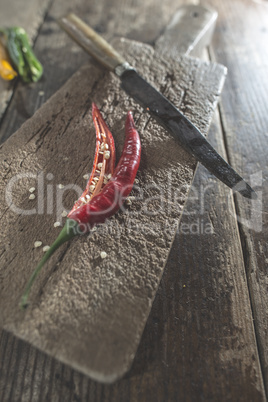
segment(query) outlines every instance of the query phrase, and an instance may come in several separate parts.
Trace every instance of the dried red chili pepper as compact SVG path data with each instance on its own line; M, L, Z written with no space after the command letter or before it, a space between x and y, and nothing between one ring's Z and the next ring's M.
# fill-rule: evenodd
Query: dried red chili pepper
M121 157L114 172L115 157L114 140L97 107L93 103L92 108L93 118L96 130L96 148L93 169L85 190L70 212L63 228L58 237L43 257L30 278L21 300L21 308L27 307L27 301L30 289L36 277L45 263L60 245L71 239L76 235L86 233L95 225L103 222L117 212L122 205L132 189L136 174L139 166L141 153L141 145L139 136L134 124L132 113L128 112L125 128L126 136L124 145Z

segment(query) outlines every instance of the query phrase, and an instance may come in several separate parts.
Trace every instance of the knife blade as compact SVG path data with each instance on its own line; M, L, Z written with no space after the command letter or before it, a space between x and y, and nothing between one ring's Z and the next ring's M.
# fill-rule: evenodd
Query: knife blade
M182 147L191 154L222 182L232 189L245 197L255 199L256 194L246 181L223 159L205 138L196 126L195 126L164 96L140 76L136 70L109 44L92 29L73 13L71 13L66 16L59 19L59 24L80 46L105 67L115 73L121 80L121 87L132 97L178 140Z

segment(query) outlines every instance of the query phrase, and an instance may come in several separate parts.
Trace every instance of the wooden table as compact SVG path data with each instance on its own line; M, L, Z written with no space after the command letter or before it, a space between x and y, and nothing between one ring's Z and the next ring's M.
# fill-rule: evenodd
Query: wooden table
M209 140L258 191L260 201L252 203L238 196L230 197L229 190L202 167L198 168L178 232L132 368L126 376L112 385L102 385L71 369L3 331L1 335L0 348L1 373L0 380L0 398L4 401L201 401L263 401L268 385L268 347L267 292L268 288L267 269L268 261L267 238L267 190L266 145L268 137L267 95L268 91L267 65L268 57L268 3L264 0L227 0L223 2L210 0L203 3L216 9L219 14L215 35L208 51L209 58L228 66L228 75L219 106L209 134ZM0 99L7 104L0 122L0 137L3 142L50 97L89 57L82 51L71 52L72 44L57 26L54 19L69 11L79 14L108 40L120 36L153 44L179 6L186 3L182 1L140 1L100 0L96 2L86 2L82 0L29 0L22 2L14 0L4 0L1 4L0 25L19 24L24 26L35 41L35 50L46 70L46 78L35 85L25 86L19 83L14 86L12 99ZM213 225L213 233L205 234L206 223Z

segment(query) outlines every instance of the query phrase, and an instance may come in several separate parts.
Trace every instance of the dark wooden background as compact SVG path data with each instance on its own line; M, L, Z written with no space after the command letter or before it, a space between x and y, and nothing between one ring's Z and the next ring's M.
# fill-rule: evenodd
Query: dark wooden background
M268 383L268 323L267 316L268 286L267 217L268 209L267 194L268 84L268 0L210 0L202 3L214 7L219 14L216 30L208 54L209 58L228 66L228 75L219 106L209 134L210 141L247 180L253 179L261 201L253 204L239 196L231 197L229 191L202 167L198 168L185 211L156 298L131 370L124 378L112 385L102 385L71 369L3 331L0 340L0 397L2 401L252 401L264 401ZM175 0L100 0L96 1L72 0L1 0L0 25L17 24L24 26L34 40L36 53L44 65L45 76L38 84L26 86L19 83L0 87L3 95L0 101L0 137L3 142L50 97L89 57L81 50L71 51L75 46L57 26L55 19L70 11L76 12L107 39L122 36L152 44L161 33L177 8L186 2ZM214 234L190 233L186 228L193 224L201 230L202 225L213 224Z

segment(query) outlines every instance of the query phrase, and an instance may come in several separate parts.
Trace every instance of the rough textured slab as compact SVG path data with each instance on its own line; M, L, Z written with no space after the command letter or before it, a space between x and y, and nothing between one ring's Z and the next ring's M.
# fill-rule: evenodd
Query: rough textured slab
M92 65L84 67L9 140L1 148L1 193L3 198L8 181L17 173L29 172L43 174L45 185L74 184L84 186L82 177L92 164L95 141L89 110L92 99L101 107L114 134L118 150L122 150L123 138L123 126L127 109L132 109L142 140L142 160L138 177L143 196L132 204L125 213L119 212L110 222L87 237L77 239L57 253L37 280L31 295L31 305L25 314L18 310L18 302L27 279L42 253L41 249L34 249L33 245L36 239L50 245L58 231L52 227L54 222L62 211L54 207L50 214L25 216L14 213L7 207L5 200L1 200L2 221L6 223L2 232L1 269L1 326L52 355L95 378L104 381L113 381L124 373L131 363L154 298L177 227L196 163L176 142L145 114L120 90L117 78ZM177 105L205 133L207 129L223 83L225 68L189 58L182 58L175 63L155 55L151 47L123 41L116 45L134 65L138 59L142 74L157 87L165 90L165 95ZM28 188L35 184L33 179L26 179L13 187L13 202L21 208L28 209L37 206L35 202L28 200ZM70 208L75 198L73 191L64 191L64 206ZM101 261L99 253L103 250L109 254L107 259ZM161 192L163 196L161 209L159 199ZM53 173L51 181L47 175ZM23 241L27 236L27 244Z

